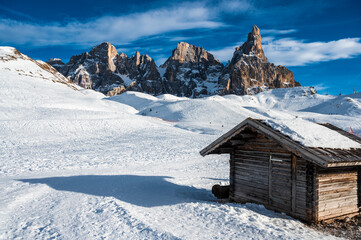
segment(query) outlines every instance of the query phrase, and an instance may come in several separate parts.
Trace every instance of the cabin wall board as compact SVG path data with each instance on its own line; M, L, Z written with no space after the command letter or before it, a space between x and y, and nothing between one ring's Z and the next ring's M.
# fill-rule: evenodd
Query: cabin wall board
M299 218L303 220L307 221L309 209L307 205L307 162L304 158L297 157L296 168L296 177L295 181L296 189L296 195L295 210L294 214ZM312 206L310 209L311 209L312 212Z
M361 206L361 168L359 165L357 168L358 172L357 176L358 175L357 179L358 179L357 187L358 203L358 207L360 210Z
M318 221L331 219L337 217L344 215L352 214L358 212L358 206L359 202L358 197L358 170L355 166L351 168L323 169L320 168L317 173L316 182L317 180L317 196L318 194L317 203L318 211L317 213Z
M307 162L306 163L306 221L309 222L315 222L316 220L315 216L316 216L315 212L317 211L315 207L316 197L316 193L315 188L316 190L315 177L315 172L316 168L313 163Z
M234 185L235 187L234 180L234 173L235 169L234 162L234 152L231 152L230 155L230 193L229 198L232 199L234 198Z

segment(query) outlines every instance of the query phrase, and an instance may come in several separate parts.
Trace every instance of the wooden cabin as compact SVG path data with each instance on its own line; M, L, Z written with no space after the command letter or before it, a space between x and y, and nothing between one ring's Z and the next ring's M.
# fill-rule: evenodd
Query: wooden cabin
M268 125L262 120L248 118L212 143L199 153L203 156L210 154L230 154L230 186L229 201L242 203L251 202L263 205L269 209L285 213L293 217L309 223L317 223L323 220L327 221L337 218L358 214L361 206L361 148L340 149L336 148L307 147ZM361 146L361 139L330 124L316 124L327 129L328 133L340 134L346 138Z

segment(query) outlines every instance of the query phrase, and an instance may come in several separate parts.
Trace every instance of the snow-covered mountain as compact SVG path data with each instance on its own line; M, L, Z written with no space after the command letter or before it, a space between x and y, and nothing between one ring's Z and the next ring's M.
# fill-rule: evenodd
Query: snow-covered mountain
M46 61L73 82L82 87L95 90L111 96L116 95L128 90L147 92L151 94L157 95L163 92L160 76L154 61L147 55L141 55L138 51L134 56L129 57L123 53L118 54L116 47L106 42L94 47L89 53L87 52L72 57L66 65L59 59L56 58Z
M0 47L0 59L2 70L1 68L1 73L3 77L10 75L31 77L35 79L42 79L55 82L64 84L72 88L77 89L75 84L73 84L66 78L50 65L46 63L39 60L36 61L29 57L21 53L16 49L12 47Z
M254 94L268 89L281 88L300 86L300 84L294 80L294 76L292 72L285 67L281 66L277 66L269 62L263 51L262 46L260 31L257 26L253 26L252 32L249 33L247 40L242 46L236 48L231 61L225 68L219 79L219 85L224 87L220 90L223 94L227 94L231 93L239 95L248 94Z
M218 94L235 94L240 95L257 93L268 89L301 86L294 79L293 72L282 66L276 66L268 61L263 51L262 47L260 31L255 25L243 45L235 49L232 60L225 66L210 53L203 48L183 42L178 43L171 56L158 68L153 59L146 55L141 55L137 51L133 57L128 57L123 53L118 54L114 46L109 43L103 43L94 47L91 51L72 57L66 65L59 59L55 58L47 61L61 73L75 83L83 87L99 91L110 96L120 94L128 90L143 92L154 95L169 94L196 98Z
M218 79L224 66L221 62L203 48L194 46L184 42L177 43L177 48L173 50L172 54L160 68L164 69L165 73L163 76L164 81L167 87L167 92L178 96L197 97L201 96L214 95L218 87Z
M269 90L252 96L218 95L195 99L165 94L157 96L130 90L118 96L108 97L95 91L79 87L67 80L46 64L35 61L12 48L0 47L0 239L219 239L247 239L251 236L256 239L333 239L329 235L315 231L302 223L283 214L270 211L257 204L221 204L211 195L211 187L215 184L228 184L229 167L227 156L209 156L204 158L199 155L200 150L247 117L281 119L302 119L306 121L329 122L345 130L351 126L356 133L361 133L360 111L355 111L347 115L342 108L334 108L333 115L323 114L323 109L344 101L357 106L360 95L338 96L325 96L317 94L311 87L301 87Z

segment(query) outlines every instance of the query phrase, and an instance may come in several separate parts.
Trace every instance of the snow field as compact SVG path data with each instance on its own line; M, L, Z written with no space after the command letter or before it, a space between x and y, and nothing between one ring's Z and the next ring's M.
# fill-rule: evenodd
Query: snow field
M360 115L337 114L330 116L322 113L302 111L306 108L317 107L340 97L312 95L307 87L269 91L253 96L215 96L199 99L189 99L166 95L155 97L141 93L130 92L110 98L92 91L81 89L75 90L72 86L39 77L46 74L39 66L27 61L17 64L15 59L0 63L0 239L332 239L283 214L270 211L257 204L219 204L211 193L211 188L215 183L228 184L228 157L220 155L201 157L199 151L247 117L262 118L291 119L297 117L313 121L330 122L346 130L350 126L357 132L361 132ZM27 69L27 75L19 74L20 65Z

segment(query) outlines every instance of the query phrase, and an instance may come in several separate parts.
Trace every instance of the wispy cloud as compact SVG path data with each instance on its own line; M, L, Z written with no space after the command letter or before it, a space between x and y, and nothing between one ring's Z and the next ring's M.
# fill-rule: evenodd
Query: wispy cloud
M277 34L281 35L284 34L288 34L297 32L297 30L295 29L287 29L283 30L277 29L262 29L262 34L271 34L275 35Z
M35 46L42 46L75 44L85 46L89 46L104 41L109 41L115 44L124 44L141 38L164 33L184 30L197 29L213 29L223 26L222 22L211 19L212 14L209 9L200 5L196 5L192 7L183 4L179 7L158 9L140 13L135 13L122 16L105 16L86 22L80 22L74 21L63 24L59 23L52 23L45 25L36 24L28 22L24 22L8 19L0 19L0 32L5 33L0 35L0 41L3 43L19 44Z
M274 37L265 37L264 40L263 48L268 59L275 64L287 66L303 66L309 64L321 62L325 62L340 59L352 58L361 55L361 38L349 38L326 42L306 42L303 40L288 38L275 39ZM223 62L230 60L236 47L241 45L241 43L240 43L220 49L211 50L210 52L218 59Z
M231 60L232 57L236 47L237 47L241 44L237 44L237 45L225 47L226 48L210 50L209 52L215 56L216 58L222 62L228 62L226 61Z
M326 42L306 42L302 40L287 38L280 39L271 41L264 45L264 50L269 60L277 64L288 66L302 66L307 64L330 61L340 59L351 58L361 54L361 38L349 38Z
M327 91L323 91L328 89L331 88L323 83L320 83L314 86L314 88L318 91L325 92Z
M215 9L217 11L221 11L228 14L240 14L254 10L254 7L251 1L247 0L231 0L233 1L225 0L221 0L223 1L219 1L219 3L214 6L216 6Z
M29 15L22 12L17 11L7 7L0 5L0 10L2 10L12 15L24 18L32 21L36 21L36 19Z

